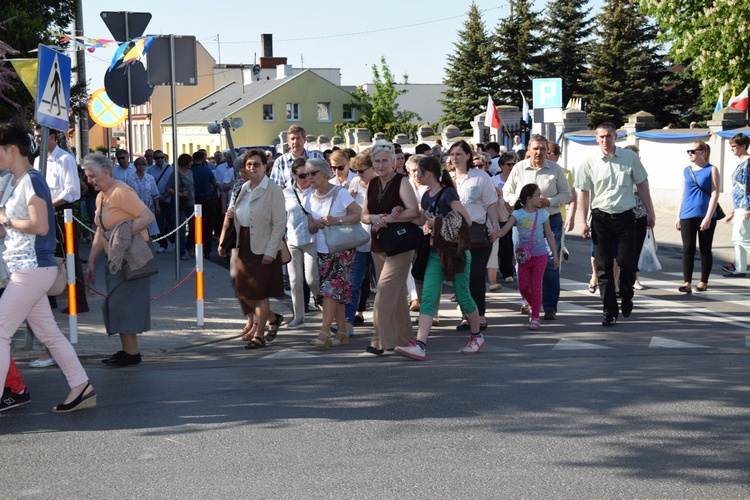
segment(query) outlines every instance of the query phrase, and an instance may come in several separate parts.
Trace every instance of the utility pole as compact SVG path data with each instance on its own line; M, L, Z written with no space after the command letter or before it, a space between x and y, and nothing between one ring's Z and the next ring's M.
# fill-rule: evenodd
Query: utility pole
M76 150L79 162L89 151L89 130L88 113L84 112L77 118L78 126L78 139L76 142ZM77 82L82 82L87 85L85 58L85 51L81 50L76 50ZM77 0L76 4L75 31L75 36L84 36L83 17L83 0Z

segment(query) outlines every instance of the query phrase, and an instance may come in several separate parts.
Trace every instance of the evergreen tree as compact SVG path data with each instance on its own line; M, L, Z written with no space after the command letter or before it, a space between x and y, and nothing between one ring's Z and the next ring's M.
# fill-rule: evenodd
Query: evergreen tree
M494 36L497 51L496 55L498 63L496 73L497 77L495 86L496 90L494 95L496 104L521 104L520 90L527 96L532 96L532 79L542 77L543 61L541 55L544 44L540 34L541 20L538 12L532 10L532 0L513 0L511 4L512 11L508 17L501 20L496 28Z
M543 35L546 45L542 55L543 65L542 74L546 77L558 77L562 79L563 99L563 104L574 96L578 97L582 94L583 88L582 80L586 69L586 63L594 19L589 16L592 8L586 8L589 0L551 0L547 7Z
M492 94L496 65L492 41L487 32L478 7L472 3L462 29L458 33L458 41L454 43L455 53L448 56L448 64L445 69L446 76L443 83L449 87L445 92L445 99L440 101L444 108L444 113L441 119L443 125L454 125L466 133L470 130L470 123L476 115L485 110L488 95Z
M588 103L587 110L593 126L605 120L621 126L629 115L642 110L654 112L663 100L663 88L661 83L666 75L666 69L656 43L657 30L639 10L637 2L632 0L608 0L597 18L598 24L594 32L598 39L588 60L589 68L585 75L585 98Z

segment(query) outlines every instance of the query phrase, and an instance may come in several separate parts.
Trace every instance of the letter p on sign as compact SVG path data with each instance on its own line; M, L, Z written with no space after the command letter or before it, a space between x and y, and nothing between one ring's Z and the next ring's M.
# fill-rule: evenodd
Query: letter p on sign
M562 108L562 78L543 78L543 79L533 79L533 105L535 109L546 108Z

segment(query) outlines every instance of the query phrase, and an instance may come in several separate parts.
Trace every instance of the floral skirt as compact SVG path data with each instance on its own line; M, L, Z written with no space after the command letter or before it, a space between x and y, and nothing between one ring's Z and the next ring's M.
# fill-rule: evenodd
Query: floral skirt
M320 286L318 296L332 298L343 304L347 304L351 299L351 276L355 254L355 249L334 253L318 253L318 264L320 275Z

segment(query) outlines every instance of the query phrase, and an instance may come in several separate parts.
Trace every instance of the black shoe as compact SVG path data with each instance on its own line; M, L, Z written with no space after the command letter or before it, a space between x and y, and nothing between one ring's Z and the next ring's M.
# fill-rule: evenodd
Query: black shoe
M372 346L368 346L366 349L366 352L370 354L373 354L379 356L383 354L384 352L384 350L378 349Z
M359 326L364 324L364 320L363 316L355 315L353 326Z
M691 294L692 292L692 287L689 285L685 286L680 286L678 289L679 292L687 294Z
M88 305L82 305L77 308L77 313L86 313L90 311ZM67 307L61 310L62 315L63 314L69 314L69 308Z
M727 273L722 275L723 277L730 278L742 278L746 277L746 273L742 272L738 272L740 273Z
M487 330L488 326L488 323L486 322L484 323L480 323L480 331L484 331Z
M92 408L96 406L96 393L92 391L89 395L84 396L85 391L91 386L88 382L84 388L74 400L69 403L62 403L53 408L53 413L68 413L79 410L88 408Z
M621 309L623 316L627 318L631 315L633 308L633 303L631 299L631 301L627 301L623 300L621 305Z
M544 320L556 320L556 312L552 310L549 310L544 312Z
M608 327L612 327L616 324L617 318L616 316L605 315L604 319L602 322L602 326Z
M107 364L116 360L120 358L126 352L121 350L112 355L110 358L108 358L101 360L102 363Z
M735 268L734 264L730 263L729 264L723 265L721 266L721 270L725 272L726 273L732 273L732 274L736 272L736 268Z
M456 330L459 331L466 331L470 330L470 328L469 323L464 320L465 321L456 326Z
M123 366L136 365L141 363L142 357L140 353L134 355L128 353L124 351L120 351L114 356L120 355L113 359L105 360L102 361L105 365L118 367Z
M13 393L10 388L6 387L0 400L0 412L22 406L26 404L30 403L30 394L28 389L26 389L21 393Z

